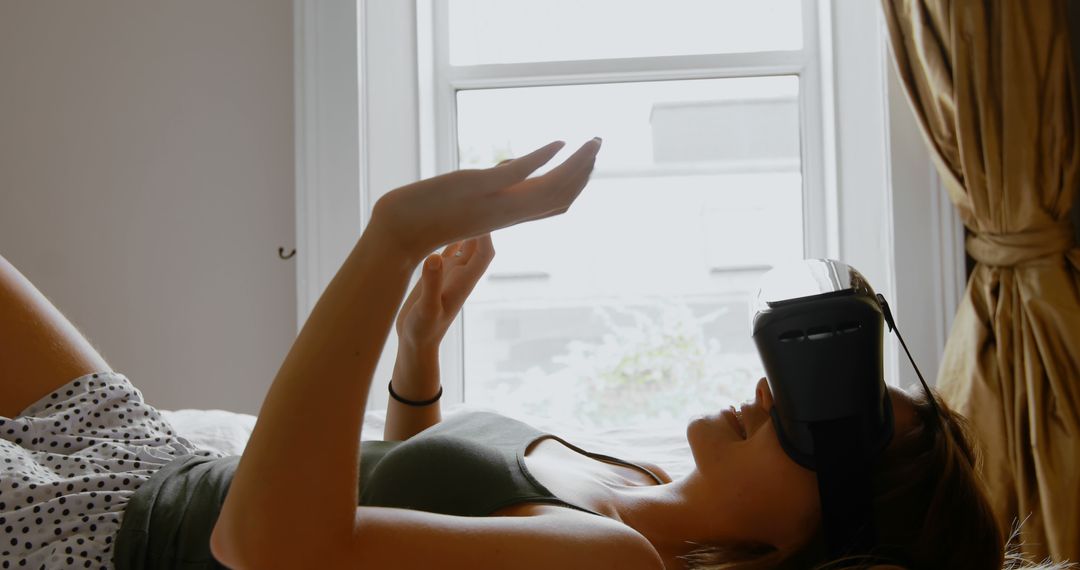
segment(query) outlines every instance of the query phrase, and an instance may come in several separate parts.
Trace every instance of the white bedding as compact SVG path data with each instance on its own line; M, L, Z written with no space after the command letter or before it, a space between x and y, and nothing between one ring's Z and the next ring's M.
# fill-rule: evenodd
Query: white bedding
M578 426L562 424L541 418L512 416L543 431L554 434L590 452L598 452L632 461L648 461L658 465L676 479L693 469L693 461L685 436L685 423L671 423L646 428L633 426L614 428L585 430ZM172 411L160 410L180 435L188 439L197 446L219 450L228 455L240 455L256 422L256 416L215 409L181 409ZM369 411L365 417L361 440L382 439L385 422L385 410ZM464 404L443 404L443 419L470 411L483 410L498 411Z

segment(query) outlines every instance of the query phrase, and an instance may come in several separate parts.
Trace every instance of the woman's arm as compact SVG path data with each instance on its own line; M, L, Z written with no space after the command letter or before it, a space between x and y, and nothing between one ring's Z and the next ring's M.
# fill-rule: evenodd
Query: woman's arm
M29 406L77 377L91 373L112 371L105 360L76 328L36 287L0 255L0 416L12 418Z
M439 393L440 385L438 351L443 338L468 297L490 264L495 254L490 233L469 240L450 244L441 254L436 252L427 257L419 280L403 304L396 322L398 338L398 352L392 379L392 385L395 393L405 399L415 401L428 401ZM390 441L405 440L442 420L439 401L423 406L408 405L389 398L383 439Z
M418 349L399 344L391 382L395 393L405 399L416 401L425 401L437 396L440 387L438 344L434 348ZM441 411L440 400L424 406L414 406L401 403L391 397L388 400L383 439L387 441L403 441L441 421Z
M237 557L237 545L290 542L314 556L350 540L358 501L359 437L372 374L418 258L399 247L378 222L382 218L376 213L342 266L319 299L285 359L261 407L256 424L239 463L212 536L216 556ZM304 567L314 559L296 560L296 567Z
M555 155L561 145L548 145L508 164L490 169L457 171L420 181L392 191L376 202L369 224L345 262L324 291L286 357L266 397L214 529L211 541L215 556L239 560L268 558L262 550L274 545L273 563L281 567L321 567L321 557L338 555L351 549L363 526L357 517L360 430L374 369L416 263L438 246L526 221L564 213L587 183L600 144L594 139L544 176L525 179Z

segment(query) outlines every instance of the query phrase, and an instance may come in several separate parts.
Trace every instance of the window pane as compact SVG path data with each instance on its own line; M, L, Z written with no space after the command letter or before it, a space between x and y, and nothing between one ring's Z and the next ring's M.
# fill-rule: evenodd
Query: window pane
M464 65L724 53L737 53L802 49L801 0L588 0L453 0L448 2L450 55L450 65Z
M466 401L514 413L556 417L597 427L679 420L751 397L761 368L750 338L748 306L758 278L774 262L802 258L802 187L799 156L797 80L796 76L474 90L458 92L460 168L486 167L560 138L570 143L539 174L562 161L585 140L598 134L605 139L591 181L567 214L502 229L492 234L497 255L464 307Z

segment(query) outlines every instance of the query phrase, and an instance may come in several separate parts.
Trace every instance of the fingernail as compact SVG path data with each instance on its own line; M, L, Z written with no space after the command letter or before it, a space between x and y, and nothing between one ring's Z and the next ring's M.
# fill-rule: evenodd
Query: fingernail
M597 136L598 137L593 137L593 139L601 143L602 143L602 138Z

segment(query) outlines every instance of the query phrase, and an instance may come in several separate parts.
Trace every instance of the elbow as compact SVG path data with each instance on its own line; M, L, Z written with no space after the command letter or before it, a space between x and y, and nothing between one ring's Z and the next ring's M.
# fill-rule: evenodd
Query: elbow
M210 540L210 550L215 560L220 564L232 570L243 570L252 569L267 570L290 567L282 564L285 558L281 556L267 560L267 549L258 547L258 542L244 542L229 538L229 534L221 530L220 525L216 525ZM303 566L291 566L294 568Z
M341 551L340 546L350 544L353 528L349 526L341 532L330 532L325 524L285 521L282 517L269 514L267 509L238 506L240 502L233 493L238 489L234 486L226 497L210 535L210 554L222 565L235 570L257 569L261 570L330 567L321 563L328 554Z
M234 570L253 568L270 568L264 565L266 554L266 544L275 544L275 542L261 539L260 535L264 535L271 530L260 524L268 519L257 515L251 516L242 515L230 501L236 499L231 491L221 508L211 533L209 546L211 554L220 564ZM289 541L280 544L288 545Z
M215 560L222 565L234 570L238 570L249 567L241 558L239 550L236 543L227 531L219 518L213 529L210 539L210 551Z

